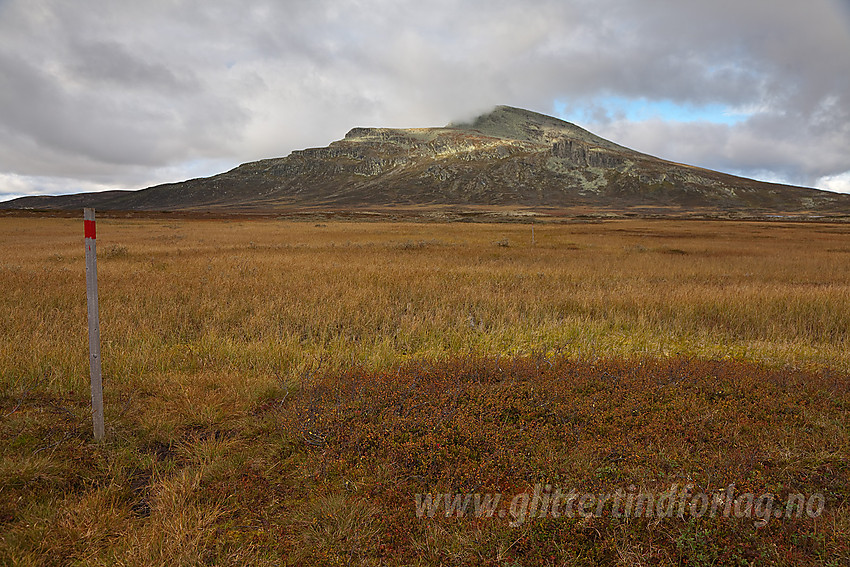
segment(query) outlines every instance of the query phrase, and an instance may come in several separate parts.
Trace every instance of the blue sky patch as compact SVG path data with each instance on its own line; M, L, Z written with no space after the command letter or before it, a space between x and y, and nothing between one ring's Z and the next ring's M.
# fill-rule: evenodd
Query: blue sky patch
M555 114L560 118L581 124L607 122L614 120L627 120L636 122L657 119L665 121L686 122L708 122L720 124L734 125L747 119L750 115L735 110L723 104L709 104L705 105L683 104L668 100L653 100L645 98L630 98L619 96L604 96L585 102L575 103L559 100L553 104Z

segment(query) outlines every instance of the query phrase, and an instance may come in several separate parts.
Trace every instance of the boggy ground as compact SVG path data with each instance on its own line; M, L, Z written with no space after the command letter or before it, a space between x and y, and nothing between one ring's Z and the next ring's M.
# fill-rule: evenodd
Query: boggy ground
M850 226L836 224L634 221L542 226L519 225L106 219L97 224L107 431L105 443L93 444L90 431L82 228L80 220L21 218L0 220L0 562L7 564L497 564L501 565L622 564L845 564L848 560L848 354ZM668 517L616 517L610 503L590 517L513 518L508 502L545 485L582 494L661 494L675 486L712 496L732 484L737 494L824 497L821 513L770 518L681 513ZM502 494L504 515L448 517L442 507L418 519L416 494Z

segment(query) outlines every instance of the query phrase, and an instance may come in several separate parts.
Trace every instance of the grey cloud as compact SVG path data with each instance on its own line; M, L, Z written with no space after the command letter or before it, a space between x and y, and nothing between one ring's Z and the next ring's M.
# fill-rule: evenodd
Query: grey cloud
M183 74L179 76L173 71L161 63L156 64L145 61L142 57L133 54L123 45L114 40L106 41L78 41L69 46L73 54L73 59L69 66L69 71L77 80L86 82L96 87L111 85L133 90L177 92L200 87L193 74Z
M703 166L743 172L770 171L793 182L809 183L850 170L850 20L838 1L720 0L708 3L665 0L543 0L521 3L509 1L318 0L262 1L199 0L142 2L95 0L78 2L8 0L0 4L0 173L133 185L200 173L196 164L219 165L284 154L299 147L323 145L357 125L415 126L440 125L504 103L552 113L556 100L586 111L587 127L639 150ZM598 102L612 96L670 101L682 105L718 105L755 110L749 118L733 125L633 121Z
M0 167L16 170L29 166L43 174L65 175L61 161L39 159L41 154L58 153L83 161L91 161L119 168L137 165L156 167L209 150L223 151L234 137L233 127L247 119L238 102L221 96L192 73L191 66L175 61L156 61L153 38L133 43L131 34L123 35L135 22L127 22L111 32L113 36L88 38L103 15L96 8L90 17L83 12L61 13L62 4L47 15L26 13L26 5L17 4L17 14L9 15L8 5L0 15L0 28L4 32L0 44L0 123L5 134L0 141L1 155L8 156L22 138L35 142L38 151L20 163L0 158Z
M233 107L208 95L198 102L191 93L182 95L169 90L165 93L109 89L103 84L82 86L58 80L46 71L21 60L0 56L0 117L4 131L13 135L11 140L7 135L0 143L8 143L17 137L34 140L42 151L53 151L117 166L132 165L157 166L172 157L184 157L192 150L190 142L200 145L222 134L218 127L240 119L238 107ZM1 157L0 162L4 168L13 166ZM30 159L38 162L37 154Z

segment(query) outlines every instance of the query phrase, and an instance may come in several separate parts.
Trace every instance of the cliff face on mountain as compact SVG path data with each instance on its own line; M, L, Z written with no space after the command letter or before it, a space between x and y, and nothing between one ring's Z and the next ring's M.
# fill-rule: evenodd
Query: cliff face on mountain
M139 210L236 210L269 211L294 207L367 208L371 207L447 205L466 206L509 206L534 208L595 207L613 208L652 207L740 212L785 212L850 213L850 196L811 189L766 183L666 161L617 145L568 122L521 109L500 107L472 121L435 128L399 129L377 128L352 128L344 138L325 147L294 151L287 157L251 162L216 176L132 191L122 191L54 197L27 197L1 205L6 207L65 208L92 206L102 209Z

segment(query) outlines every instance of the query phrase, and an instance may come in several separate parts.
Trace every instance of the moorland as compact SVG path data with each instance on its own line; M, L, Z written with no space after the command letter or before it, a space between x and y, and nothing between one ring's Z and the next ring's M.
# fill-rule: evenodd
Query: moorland
M91 434L82 219L31 216L0 219L0 563L11 565L439 565L843 565L850 561L850 430L850 224L822 222L755 222L633 219L523 223L358 222L230 218L215 219L106 217L98 220L98 267L107 439L95 444ZM729 486L759 494L823 494L823 514L770 520L682 515L671 518L543 518L512 526L504 518L416 517L415 493L527 492L540 482L601 493L628 487L659 492L679 483L710 492Z

